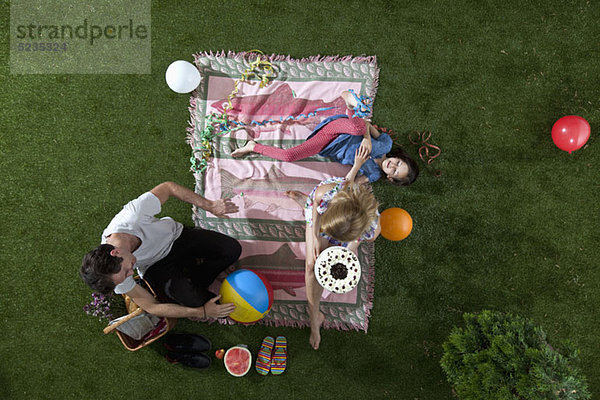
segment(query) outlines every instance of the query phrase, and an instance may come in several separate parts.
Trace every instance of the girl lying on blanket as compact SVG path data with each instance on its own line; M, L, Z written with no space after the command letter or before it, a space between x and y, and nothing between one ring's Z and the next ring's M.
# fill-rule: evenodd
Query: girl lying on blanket
M368 122L360 118L354 118L341 114L327 118L319 124L305 142L299 145L288 149L284 149L264 145L251 140L242 147L232 152L232 157L239 157L252 152L260 154L283 161L296 161L317 154L330 158L343 164L349 165L353 164L355 152L361 145L369 150L370 157L360 169L362 175L357 179L357 183L373 182L379 179L384 173L389 182L399 185L409 185L417 178L419 171L417 164L409 155L400 148L391 153L392 145L392 140L389 135L380 132ZM343 92L343 96L348 106L348 114L352 114L352 99L349 92Z
M317 185L308 196L298 191L289 191L285 194L293 199L305 209L306 230L305 232L306 244L305 278L311 329L310 344L316 351L320 343L320 327L324 320L324 314L318 310L323 289L316 280L314 269L315 261L322 250L333 245L347 247L352 251L356 252L361 241L374 241L380 233L378 206L376 199L364 186L355 184L355 178L361 166L368 160L370 151L364 145L356 149L354 166L344 178L340 177L329 178Z

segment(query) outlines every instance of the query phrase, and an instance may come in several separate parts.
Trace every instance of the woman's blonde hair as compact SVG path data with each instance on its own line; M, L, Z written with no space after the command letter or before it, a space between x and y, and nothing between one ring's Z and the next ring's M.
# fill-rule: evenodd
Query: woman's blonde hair
M339 241L348 242L358 239L370 226L372 221L377 218L377 212L378 204L373 194L365 187L361 185L346 184L331 200L325 212L321 217L321 230L329 236Z

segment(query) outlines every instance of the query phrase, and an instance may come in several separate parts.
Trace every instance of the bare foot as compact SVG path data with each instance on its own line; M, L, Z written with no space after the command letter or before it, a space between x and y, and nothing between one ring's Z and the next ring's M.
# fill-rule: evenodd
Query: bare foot
M325 318L323 313L319 311L317 315L315 320L311 319L310 325L311 329L311 332L309 341L314 350L317 350L319 347L321 338L320 333L320 328Z
M234 150L231 154L233 157L240 157L249 153L253 152L256 142L252 140L249 140L244 146L238 149Z
M348 91L343 91L345 92L342 92L341 96L344 100L348 109L354 109L358 103L356 99L353 95L353 94Z
M309 196L299 191L291 190L285 192L286 196L295 201L299 206L303 208L305 205L308 197Z

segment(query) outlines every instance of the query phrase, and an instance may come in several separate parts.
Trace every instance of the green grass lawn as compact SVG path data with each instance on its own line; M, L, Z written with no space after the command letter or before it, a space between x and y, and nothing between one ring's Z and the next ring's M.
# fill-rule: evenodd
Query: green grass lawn
M593 1L433 1L291 1L201 1L152 2L152 75L12 75L9 67L9 4L1 2L0 117L0 327L0 397L7 399L183 398L364 399L452 399L452 391L439 365L443 342L454 325L461 324L463 313L490 309L523 315L543 326L553 344L569 338L581 349L581 366L594 398L600 395L600 312L598 170L597 131L600 119L600 4ZM189 96L173 93L163 80L166 67L177 58L191 61L193 52L254 49L300 58L315 55L376 55L381 69L373 121L396 131L411 154L417 153L406 137L413 130L429 130L443 154L429 167L421 163L422 175L412 186L400 189L378 182L373 188L383 207L399 206L409 211L414 221L413 233L403 242L376 241L375 299L368 333L324 330L321 348L315 353L308 344L308 329L206 325L181 319L176 330L206 334L218 348L246 343L255 354L264 335L283 334L289 339L289 370L280 377L261 377L253 371L245 378L230 378L219 361L203 372L168 364L159 343L134 353L125 351L115 335L103 336L104 325L81 311L92 293L77 275L82 255L99 243L101 232L122 205L162 181L172 180L192 189L194 180L189 170L189 148L185 141ZM589 120L593 133L586 146L570 155L553 146L550 134L553 123L563 115L577 114ZM191 214L188 204L171 200L163 212L190 226Z

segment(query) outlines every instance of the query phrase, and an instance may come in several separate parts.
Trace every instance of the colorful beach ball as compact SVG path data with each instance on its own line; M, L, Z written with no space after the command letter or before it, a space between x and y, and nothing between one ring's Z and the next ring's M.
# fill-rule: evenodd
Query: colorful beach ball
M261 319L270 311L273 300L273 291L271 285L265 277L249 269L240 269L230 274L223 282L220 289L221 298L220 303L235 303L236 309L229 316L232 320L242 323L252 323Z

